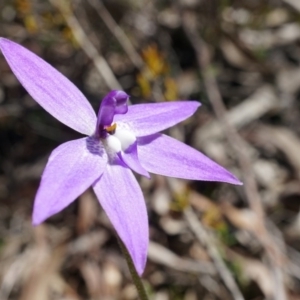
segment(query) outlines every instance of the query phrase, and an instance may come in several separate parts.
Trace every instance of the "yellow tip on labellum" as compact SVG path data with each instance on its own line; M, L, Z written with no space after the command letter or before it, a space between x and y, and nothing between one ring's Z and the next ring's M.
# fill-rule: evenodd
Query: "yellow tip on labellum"
M115 123L113 124L112 125L105 128L108 133L113 134L114 134L115 131L117 127L117 124Z

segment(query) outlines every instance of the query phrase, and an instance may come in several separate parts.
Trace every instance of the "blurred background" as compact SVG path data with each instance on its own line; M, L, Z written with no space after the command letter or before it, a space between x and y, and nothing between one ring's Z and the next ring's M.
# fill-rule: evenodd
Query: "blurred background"
M168 134L198 149L231 171L244 182L243 188L220 183L192 182L152 175L152 180L138 178L144 193L149 213L150 231L150 245L147 265L143 278L151 299L159 300L236 299L300 299L300 78L300 0L84 0L0 0L0 36L14 40L33 51L60 71L82 91L97 111L104 95L111 89L120 88L130 94L132 103L143 103L192 99L202 102L202 106L193 117L169 130ZM137 294L126 265L118 246L114 231L90 189L65 210L36 228L30 224L33 202L43 168L51 151L62 142L81 137L46 113L24 90L12 73L2 55L0 55L0 299L42 300L59 299L91 299L96 300L137 299Z

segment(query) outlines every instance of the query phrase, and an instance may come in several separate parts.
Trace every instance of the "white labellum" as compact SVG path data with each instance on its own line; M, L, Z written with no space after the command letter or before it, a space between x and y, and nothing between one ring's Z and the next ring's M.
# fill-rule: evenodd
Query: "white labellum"
M117 126L116 132L115 130L114 137L115 137L119 140L121 145L122 151L126 151L136 140L136 139L135 135L131 132L125 129L120 128L120 130Z
M110 135L110 133L103 141L103 143L105 147L108 154L113 155L114 155L122 151L126 151L131 145L133 145L136 140L136 138L134 134L128 130L121 128L117 128L114 134Z

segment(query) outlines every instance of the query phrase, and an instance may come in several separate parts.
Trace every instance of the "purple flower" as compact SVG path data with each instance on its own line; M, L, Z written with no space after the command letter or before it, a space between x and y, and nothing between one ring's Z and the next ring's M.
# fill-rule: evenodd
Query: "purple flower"
M102 101L97 117L90 104L81 92L64 76L43 60L18 44L0 37L0 48L13 72L32 97L47 111L61 122L88 137L66 142L55 149L51 154L43 174L34 204L33 217L33 224L36 225L65 208L87 189L92 186L98 199L120 237L131 255L138 273L142 273L145 267L149 237L147 212L142 192L131 170L150 178L149 172L174 177L196 180L228 182L234 184L242 184L235 176L196 150L168 136L158 133L190 117L201 104L194 101L182 101L166 103L127 105L129 96L124 91L111 91Z

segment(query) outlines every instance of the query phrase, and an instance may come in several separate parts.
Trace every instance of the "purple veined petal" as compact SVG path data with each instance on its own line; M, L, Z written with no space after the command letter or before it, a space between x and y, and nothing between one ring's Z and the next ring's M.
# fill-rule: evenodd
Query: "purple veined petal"
M15 75L34 100L38 102L44 109L61 122L79 132L88 135L93 135L97 119L94 111L90 104L81 92L63 75L42 59L27 49L5 38L0 38L0 48L3 54Z
M150 178L150 176L148 172L144 169L140 163L139 158L138 160L137 142L136 142L130 146L126 151L122 151L118 153L119 158L131 169L137 173L148 178Z
M194 114L194 113L200 105L200 103L195 101L179 101L175 102L154 103L148 104L139 104L128 107L128 112L124 115L116 115L114 119L115 123L119 121L125 123L129 126L132 131L137 137L150 135L161 131L170 127L186 119Z
M94 190L103 208L119 236L125 245L131 256L134 264L139 275L143 273L145 267L147 255L149 237L148 220L146 206L142 192L131 170L121 165L116 164L114 165L108 164L106 172L102 176L94 185Z
M238 185L242 184L235 176L200 152L188 146L183 143L163 134L156 134L146 137L142 137L138 139L138 147L139 159L143 167L149 172L171 177L195 180L214 181L225 182Z
M33 213L33 224L38 225L49 217L61 211L72 202L97 180L102 174L107 163L107 156L101 144L91 138L83 138L76 140L70 141L63 144L56 148L51 154L43 174L39 188L35 199Z

